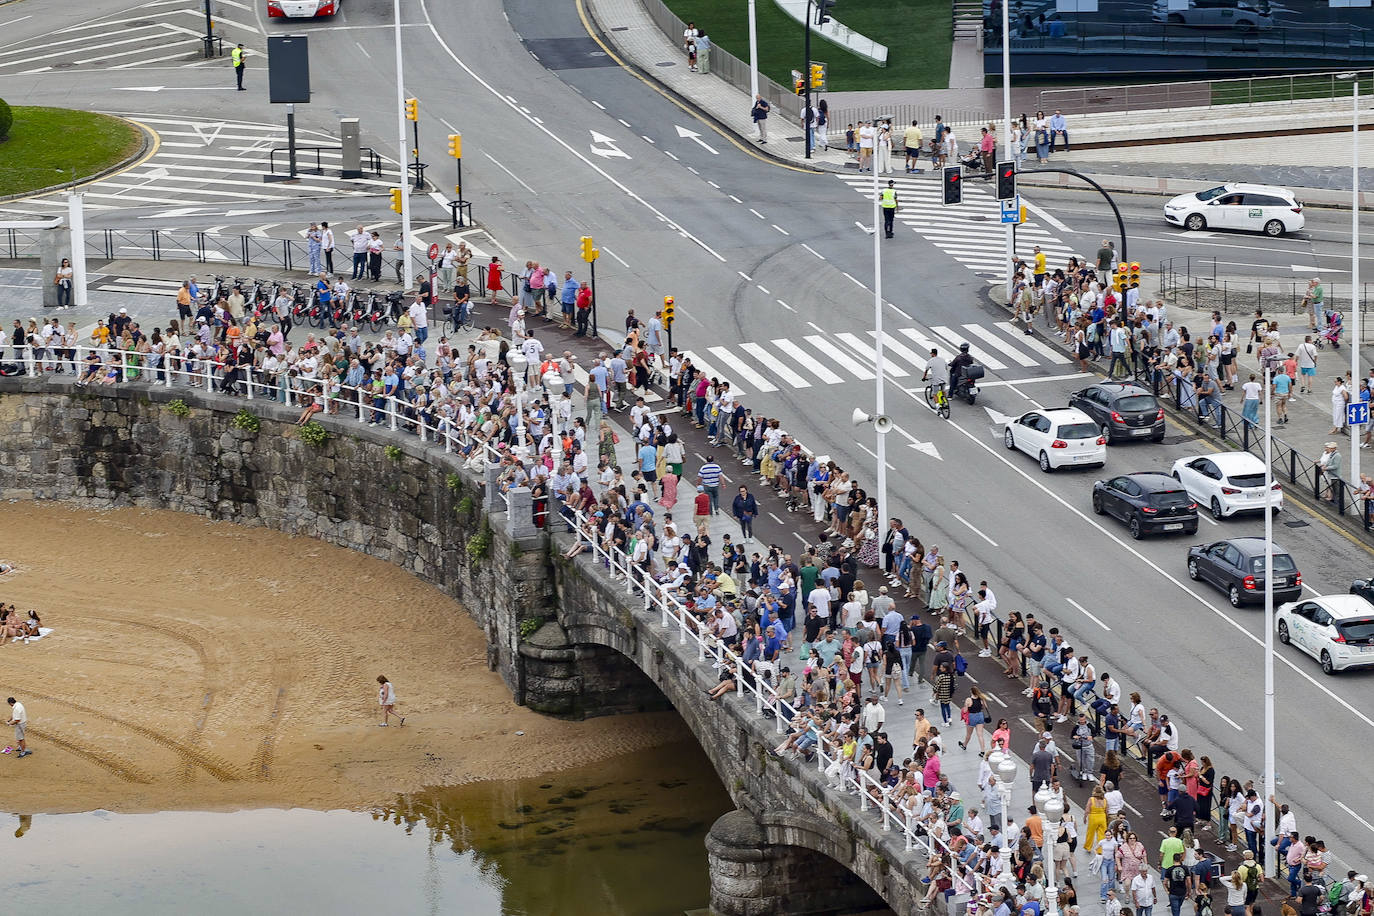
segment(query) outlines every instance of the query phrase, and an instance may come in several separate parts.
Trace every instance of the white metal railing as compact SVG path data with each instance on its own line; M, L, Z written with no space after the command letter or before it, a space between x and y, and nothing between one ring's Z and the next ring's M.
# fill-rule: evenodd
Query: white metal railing
M679 645L696 644L698 663L713 662L713 669L733 670L736 695L747 705L751 696L756 714L763 715L766 709L774 718L777 734L785 732L784 719L792 720L801 710L785 699L762 676L744 677L745 661L722 642L705 632L673 593L649 574L636 574L631 558L618 548L600 542L600 533L582 511L569 508L577 538L588 546L614 580L625 582L627 594L633 595L638 586L643 595L645 612L652 617L656 610L663 629L677 628ZM840 791L854 790L860 796L860 811L867 812L876 804L880 810L884 833L896 828L903 834L905 851L921 850L927 856L939 851L950 856L952 889L956 896L984 890L991 878L966 868L947 843L933 833L922 831L906 812L891 804L892 788L884 786L870 773L856 768L852 776L839 767ZM813 725L817 767L822 773L841 760L841 750Z

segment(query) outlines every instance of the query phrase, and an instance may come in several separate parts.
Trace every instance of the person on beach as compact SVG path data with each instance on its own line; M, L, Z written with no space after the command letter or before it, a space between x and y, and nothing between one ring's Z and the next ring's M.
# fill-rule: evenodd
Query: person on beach
M379 723L379 727L388 727L390 715L397 715L400 725L404 727L405 717L395 713L396 695L393 686L384 675L380 675L376 678L379 685L379 704L383 712L384 718L383 722Z
M27 715L24 706L13 697L9 697L6 702L11 706L12 713L6 724L14 727L15 739L19 750L16 758L22 758L33 753L27 748L26 739Z

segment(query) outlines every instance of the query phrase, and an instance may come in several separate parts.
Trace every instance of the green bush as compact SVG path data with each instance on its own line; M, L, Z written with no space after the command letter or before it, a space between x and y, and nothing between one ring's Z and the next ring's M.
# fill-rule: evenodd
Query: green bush
M521 641L527 641L542 627L545 622L544 618L528 618L520 622L519 627L519 637Z
M261 422L259 417L246 408L242 408L235 416L232 421L234 428L251 433L255 433L260 430Z
M487 556L491 548L492 536L490 527L484 518L481 529L467 541L466 550L473 567L477 566L483 558Z
M327 430L316 421L312 420L298 428L298 435L301 441L316 447L322 447L329 437Z
M178 417L183 418L187 417L191 413L191 409L182 399L177 399L168 403L166 408L169 412Z
M10 106L4 99L0 99L0 140L4 140L8 138L9 131L13 123L13 113Z
M385 457L393 462L400 462L404 454L401 448L395 445L387 445L384 449Z
M449 490L455 494L461 493L463 486L463 482L461 476L455 473L449 473L446 478L446 484Z

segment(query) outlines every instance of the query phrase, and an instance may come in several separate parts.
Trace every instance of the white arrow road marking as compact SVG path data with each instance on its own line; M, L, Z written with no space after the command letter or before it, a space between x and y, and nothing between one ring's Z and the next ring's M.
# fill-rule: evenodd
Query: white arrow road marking
M936 447L933 442L924 442L916 438L900 427L894 425L892 429L906 439L907 439L911 448L928 455L938 460L943 460Z
M180 217L190 215L206 207L201 207L193 206L163 211L152 214L139 216L138 219L151 219Z
M623 158L628 159L632 158L629 154L618 148L616 141L612 138L591 130L592 143L591 152L599 156L610 158ZM597 145L604 143L604 147Z
M680 138L689 138L713 155L719 155L718 151L713 148L701 140L699 133L688 129L679 125L675 127Z
M239 209L237 210L230 210L225 213L225 217L230 217L261 214L268 213L285 212L281 209Z
M189 124L202 141L205 146L210 146L227 124L223 121L210 123L203 126L197 122L193 121Z
M993 425L1002 428L1015 419L1015 417L1003 414L985 405L985 409Z

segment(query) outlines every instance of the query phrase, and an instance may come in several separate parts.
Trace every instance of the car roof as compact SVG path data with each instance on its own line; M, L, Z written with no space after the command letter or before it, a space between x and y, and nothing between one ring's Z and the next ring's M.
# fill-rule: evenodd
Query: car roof
M1223 473L1246 472L1258 468L1262 471L1264 466L1262 460L1248 452L1240 451L1230 451L1195 456L1213 461ZM1195 460L1194 458L1183 459L1187 461Z
M1232 191L1262 193L1283 195L1295 199L1295 193L1285 187L1242 182L1227 182L1223 186Z
M1127 382L1112 382L1102 381L1090 385L1084 390L1097 389L1118 396L1129 394L1133 395L1137 394L1152 395L1151 391L1138 384Z
M1355 618L1363 618L1374 617L1374 605L1361 596L1352 594L1335 594L1316 597L1312 599L1322 605L1339 621Z
M1265 548L1265 539L1261 537L1241 537L1237 538L1224 539L1224 542L1233 545L1244 555L1251 557L1263 555ZM1287 553L1276 543L1273 546L1273 552L1275 556Z
M1042 414L1056 422L1086 422L1090 423L1095 422L1082 411L1076 408L1068 407L1056 407L1034 411Z
M1116 476L1128 477L1152 492L1183 491L1182 485L1170 475L1164 472L1156 471L1143 471L1124 474Z

